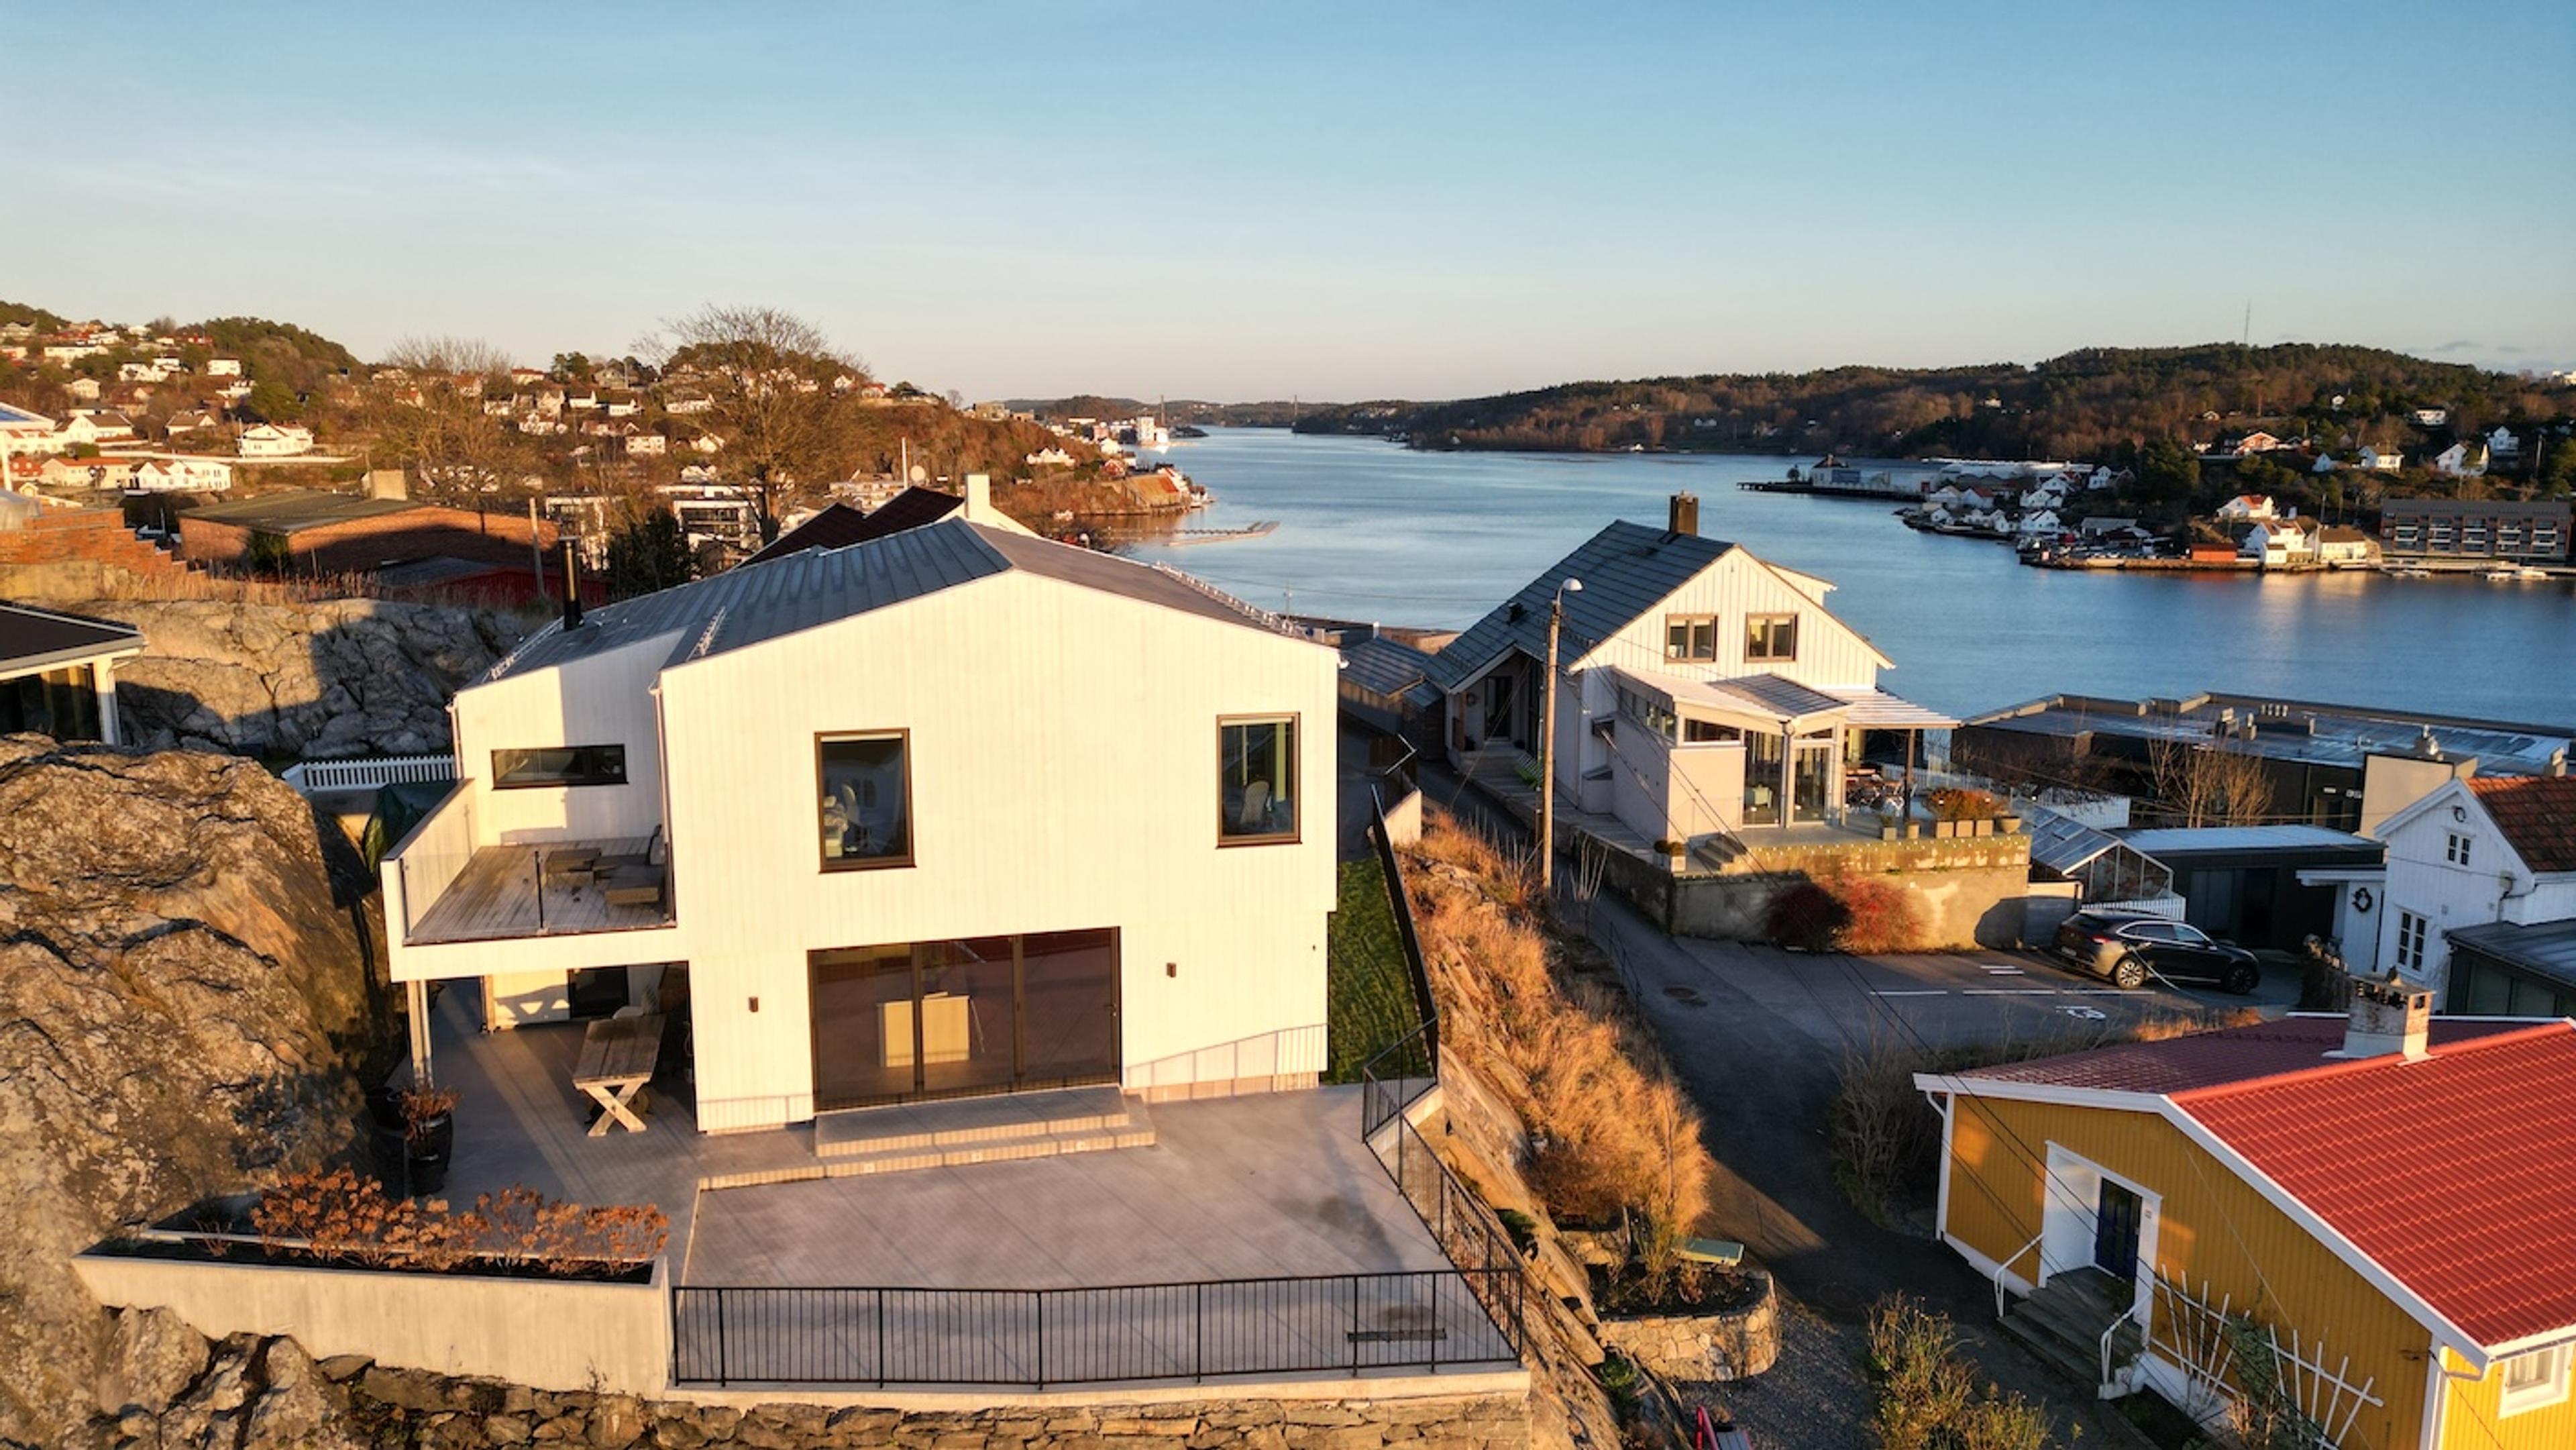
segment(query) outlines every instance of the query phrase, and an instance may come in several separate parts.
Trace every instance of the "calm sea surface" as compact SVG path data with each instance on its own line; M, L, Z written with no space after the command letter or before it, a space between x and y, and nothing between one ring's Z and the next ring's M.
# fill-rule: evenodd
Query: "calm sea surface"
M1217 430L1167 455L1218 496L1193 528L1280 521L1266 538L1132 551L1185 568L1266 607L1391 623L1462 627L1614 518L1661 523L1667 494L1688 489L1701 498L1701 531L1838 584L1827 603L1896 662L1881 685L1938 709L1965 715L2060 691L2128 698L2224 690L2576 726L2576 586L2353 575L2088 574L2021 567L2001 544L1914 533L1876 502L1740 492L1738 480L1783 477L1782 457L1417 453L1377 440L1302 437L1278 430Z

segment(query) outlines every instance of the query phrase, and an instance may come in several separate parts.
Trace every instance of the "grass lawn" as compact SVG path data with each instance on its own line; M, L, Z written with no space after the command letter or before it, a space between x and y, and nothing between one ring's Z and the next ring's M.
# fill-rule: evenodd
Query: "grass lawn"
M1341 863L1338 869L1338 899L1328 927L1328 1062L1325 1081L1338 1083L1358 1081L1359 1070L1373 1054L1413 1029L1419 1021L1384 872L1374 855Z

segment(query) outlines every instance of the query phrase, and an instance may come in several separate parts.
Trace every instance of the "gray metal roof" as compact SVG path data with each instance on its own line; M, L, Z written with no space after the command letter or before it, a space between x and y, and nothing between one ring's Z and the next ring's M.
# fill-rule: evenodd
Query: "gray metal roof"
M296 489L209 505L187 511L185 518L230 524L273 533L283 533L432 506L413 500L372 498L310 490Z
M2210 693L2172 701L2111 699L2068 695L2046 697L1968 720L1966 726L2067 739L2087 734L2144 741L2171 740L2205 744L2237 754L2359 769L2370 754L2417 755L2428 732L2446 759L2476 758L2482 774L2539 774L2576 739L2576 726L2495 721L2389 709ZM2221 716L2254 723L2253 738L2220 732Z
M1545 656L1547 622L1551 601L1563 580L1580 579L1583 589L1564 594L1563 650L1576 656L1626 627L1735 547L1734 543L1616 520L1531 582L1435 655L1428 676L1445 690L1461 689L1492 660L1515 648L1537 659Z
M1094 552L954 519L835 549L808 549L586 612L581 626L567 632L558 621L540 631L491 671L491 680L516 676L664 636L679 635L664 668L762 642L1015 570L1228 623L1276 633L1269 616L1187 577Z
M2576 919L2533 924L2492 922L2454 929L2444 934L2454 948L2464 947L2524 971L2571 986L2576 986Z
M1384 696L1399 696L1426 679L1434 656L1395 639L1373 634L1343 645L1340 651L1344 663L1343 678L1351 684Z
M140 651L144 644L143 634L131 625L16 605L0 604L0 673L17 675L104 656Z
M1720 679L1704 682L1713 691L1744 697L1769 710L1782 719L1797 719L1849 709L1849 702L1840 697L1816 690L1776 674L1764 674Z
M2151 858L2167 860L2213 855L2345 854L2357 859L2382 860L2386 845L2376 840L2328 828L2304 824L2267 825L2129 829L2118 833L2120 841Z

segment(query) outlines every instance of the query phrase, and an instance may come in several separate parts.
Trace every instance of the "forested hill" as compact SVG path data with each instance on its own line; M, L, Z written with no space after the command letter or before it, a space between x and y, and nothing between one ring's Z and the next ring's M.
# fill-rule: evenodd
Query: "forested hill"
M1848 367L1800 374L1718 375L1567 384L1526 392L1440 403L1385 401L1311 408L1294 425L1301 432L1394 435L1419 448L1588 451L1629 449L2014 458L2094 458L2161 439L2192 443L2260 424L2279 434L2290 428L2322 437L2390 430L2420 406L2449 409L2453 428L2489 427L2509 419L2558 417L2576 409L2576 389L2362 346L2211 344L2184 348L2082 350L2027 367L2007 363L1931 369Z

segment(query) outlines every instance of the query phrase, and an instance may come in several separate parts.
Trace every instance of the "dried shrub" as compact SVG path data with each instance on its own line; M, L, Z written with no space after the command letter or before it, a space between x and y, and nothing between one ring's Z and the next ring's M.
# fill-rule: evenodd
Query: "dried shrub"
M1990 1383L1980 1389L1974 1371L1959 1353L1955 1329L1949 1320L1900 1295L1882 1303L1871 1313L1868 1365L1878 1395L1872 1426L1882 1450L2040 1450L2047 1442L2047 1422L2041 1411L2017 1394L2003 1395Z
M1811 951L1831 950L1850 920L1849 908L1819 881L1800 881L1775 894L1766 909L1765 930L1771 942L1782 947Z
M388 1196L377 1183L345 1167L289 1173L262 1194L250 1217L270 1253L302 1253L368 1268L439 1270L474 1264L567 1275L598 1273L649 1261L667 1246L668 1222L661 1210L650 1205L594 1207L554 1200L531 1188L515 1187L479 1197L471 1210L457 1212Z
M1527 857L1503 852L1434 808L1405 875L1427 964L1443 1011L1445 1040L1493 1069L1532 1136L1527 1176L1539 1199L1559 1218L1596 1223L1642 1219L1641 1255L1665 1267L1706 1210L1714 1166L1700 1138L1701 1121L1623 997L1604 983L1571 977L1534 906L1535 892Z
M1864 954L1914 951L1922 947L1925 933L1914 897L1899 883L1883 878L1857 877L1828 883L1826 888L1843 907L1846 917L1835 943L1845 951Z
M1961 821L1993 819L2010 813L2007 803L1990 792L1972 788L1940 788L1929 793L1927 800L1936 819L1946 821Z
M404 1121L407 1138L416 1142L425 1136L438 1118L454 1113L460 1095L454 1090L414 1084L400 1090L397 1099Z

